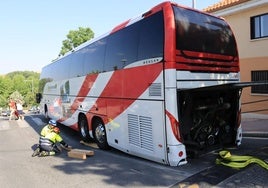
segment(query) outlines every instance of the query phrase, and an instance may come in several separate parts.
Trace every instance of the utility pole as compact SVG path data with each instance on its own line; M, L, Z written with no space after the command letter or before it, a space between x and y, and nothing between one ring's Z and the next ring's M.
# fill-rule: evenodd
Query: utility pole
M196 6L196 0L192 0L192 8L195 8Z

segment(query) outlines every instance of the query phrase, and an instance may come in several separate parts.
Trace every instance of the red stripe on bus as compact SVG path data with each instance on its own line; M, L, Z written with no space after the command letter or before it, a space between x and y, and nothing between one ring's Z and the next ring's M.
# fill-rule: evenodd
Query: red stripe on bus
M83 102L90 91L90 90L92 87L94 83L95 82L98 75L99 74L93 74L91 75L87 75L77 95L77 96L74 101L72 105L71 104L71 108L72 112L75 112L79 106L79 104Z
M91 75L87 75L84 80L78 93L76 98L74 100L71 106L70 107L71 112L70 116L72 116L78 108L79 106L85 99L93 85L96 80L96 79L98 76L98 74L93 74ZM60 122L60 123L68 119L70 117L63 117L57 121ZM69 127L72 127L77 130L77 123L71 126Z
M178 128L179 130L179 123L176 119L169 111L165 110L165 112L169 119L171 125L172 131L174 135L180 143L181 141L182 143L182 140L179 133Z
M144 91L151 85L163 70L163 66L162 63L161 63L140 67L131 68L126 70L126 69L119 70L114 72L111 78L96 102L96 106L91 108L89 112L96 114L107 115L107 119L103 121L105 124L108 123L108 119L114 119L119 115L126 109L141 96ZM106 109L109 107L109 110Z

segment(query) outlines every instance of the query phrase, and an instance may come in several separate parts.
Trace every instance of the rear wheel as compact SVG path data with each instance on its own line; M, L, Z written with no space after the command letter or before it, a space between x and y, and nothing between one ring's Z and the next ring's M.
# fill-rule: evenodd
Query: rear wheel
M110 148L108 144L107 139L106 132L104 124L100 119L96 119L95 121L94 119L93 126L93 132L95 140L99 148L104 150L108 150Z
M92 140L89 134L88 122L86 117L83 115L82 114L79 118L79 123L78 121L80 135L83 141L90 141Z

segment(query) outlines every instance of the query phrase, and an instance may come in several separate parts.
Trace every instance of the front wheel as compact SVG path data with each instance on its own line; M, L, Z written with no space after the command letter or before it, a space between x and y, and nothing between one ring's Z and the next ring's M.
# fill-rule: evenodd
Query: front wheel
M104 150L108 150L110 148L108 144L107 139L106 132L104 124L101 120L97 119L93 122L93 131L95 132L93 132L95 140L99 148Z

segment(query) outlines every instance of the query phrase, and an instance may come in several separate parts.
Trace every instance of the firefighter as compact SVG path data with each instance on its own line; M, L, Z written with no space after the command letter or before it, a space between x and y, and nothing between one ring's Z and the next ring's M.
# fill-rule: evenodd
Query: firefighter
M60 146L63 147L69 150L71 147L66 143L63 140L59 133L60 133L60 129L56 126L55 125L52 129L52 131L48 132L45 136L41 136L40 139L39 143L40 147L40 152L38 156L41 157L48 156L52 156L58 154L62 153L61 152ZM59 143L60 145L59 147L58 145Z
M55 120L50 120L48 124L49 125L47 125L44 127L43 128L41 131L40 135L44 137L47 135L45 134L47 134L53 130L53 128L57 126L57 124Z
M40 137L39 142L40 142L41 137L45 137L48 133L52 132L53 128L53 127L57 126L57 124L55 120L50 120L48 124L45 126L43 128L40 133ZM34 151L32 155L32 157L34 157L38 155L39 155L40 151L40 145L38 144L36 149Z
M59 129L55 120L50 120L48 124L42 129L40 135L39 144L35 150L34 151L32 155L32 157L39 156L43 150L45 151L50 149L52 149L45 146L44 145L44 150L43 147L42 149L40 144L46 140L48 140L47 138L48 136L46 135L50 135L51 137L51 132L54 137L56 132L58 134L60 138L57 138L57 141L60 142L59 139L63 140L62 139L59 134ZM57 150L56 148L58 154L60 150L58 147ZM63 146L65 145L66 147L66 145L63 141ZM45 152L44 151L42 155L44 155ZM69 149L68 146L67 144L67 149ZM55 142L55 147L57 146ZM57 129L54 128L58 127L57 128ZM50 153L53 154L53 152Z

